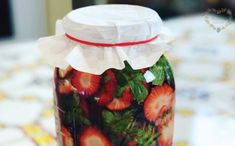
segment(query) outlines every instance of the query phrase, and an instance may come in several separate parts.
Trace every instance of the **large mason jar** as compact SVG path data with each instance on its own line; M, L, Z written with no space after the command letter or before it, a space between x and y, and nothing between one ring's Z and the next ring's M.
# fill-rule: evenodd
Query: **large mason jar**
M175 93L175 84L172 70L164 54L169 46L167 44L170 40L167 32L163 26L161 19L156 12L150 9L138 6L124 5L102 5L100 6L92 6L83 8L70 12L64 19L57 22L57 28L59 31L55 36L44 38L40 40L40 46L45 57L54 67L54 81L55 111L57 130L58 145L63 146L171 146L173 137Z

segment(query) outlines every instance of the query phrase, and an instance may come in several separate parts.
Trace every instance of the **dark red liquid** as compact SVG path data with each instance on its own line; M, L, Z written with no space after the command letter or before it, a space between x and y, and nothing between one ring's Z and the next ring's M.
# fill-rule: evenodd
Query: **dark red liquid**
M174 95L175 88L172 70L164 56L162 56L158 62L152 67L139 70L133 70L127 62L126 66L123 70L109 69L101 75L94 75L78 71L70 67L65 70L55 69L55 75L54 79L55 83L55 87L57 119L58 141L61 146L154 146L172 146L174 107L175 100ZM150 83L146 83L144 75L146 71L151 72L156 78Z

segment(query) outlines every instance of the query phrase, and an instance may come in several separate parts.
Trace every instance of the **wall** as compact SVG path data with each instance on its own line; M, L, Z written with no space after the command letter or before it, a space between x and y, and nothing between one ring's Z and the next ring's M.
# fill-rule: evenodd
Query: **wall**
M47 12L48 20L47 18L48 24L48 28L49 34L54 34L55 30L55 23L57 19L61 19L62 18L70 11L71 11L72 7L72 1L70 0L47 0L46 5L47 3Z
M12 15L13 21L13 26L15 37L13 37L17 40L28 39L36 39L39 37L47 35L47 28L46 9L45 0L11 0Z

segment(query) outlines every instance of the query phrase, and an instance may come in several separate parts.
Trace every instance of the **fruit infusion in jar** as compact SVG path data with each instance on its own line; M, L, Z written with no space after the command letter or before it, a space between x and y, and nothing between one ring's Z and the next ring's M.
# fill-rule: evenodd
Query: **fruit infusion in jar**
M56 122L60 124L57 130L61 146L172 146L174 118L175 88L173 74L170 66L164 55L151 67L138 70L133 70L129 64L126 61L124 70L108 69L101 75L96 75L78 71L69 66L66 70L55 68L55 79L56 110L58 117ZM148 76L152 77L151 81L146 82L146 78L150 78Z

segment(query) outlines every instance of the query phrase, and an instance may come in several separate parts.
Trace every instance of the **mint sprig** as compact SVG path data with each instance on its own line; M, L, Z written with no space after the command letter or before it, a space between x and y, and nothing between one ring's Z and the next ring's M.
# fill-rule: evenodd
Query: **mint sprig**
M128 126L131 122L133 118L133 112L131 111L129 111L123 114L110 112L111 111L104 110L102 113L103 121L106 127L107 125L111 131L115 133L122 134L120 133L124 133Z
M84 113L82 109L81 110L80 101L80 97L78 95L74 94L73 97L72 106L72 110L68 111L65 112L64 115L67 123L70 124L68 123L73 123L75 121L80 121L78 122L84 125L90 125L91 123L89 119L84 116Z
M164 68L160 63L157 63L148 70L153 73L155 77L155 78L152 82L153 85L158 85L156 86L161 85L162 85L165 79L165 75Z
M156 130L155 132L155 127L156 126L152 125L141 124L134 119L134 111L128 111L124 113L114 113L106 110L102 112L103 121L110 131L114 133L119 134L125 135L124 141L129 141L134 139L140 146L151 146L157 138L158 138L159 134ZM122 143L123 145L123 140Z
M152 82L152 84L158 86L163 84L164 82L165 81L174 88L175 88L174 78L173 76L173 72L169 63L164 55L163 54L156 64L152 66L152 67L148 70L154 74L155 78Z
M156 141L160 134L157 132L155 132L155 127L150 125L149 125L144 129L139 129L137 132L136 139L135 139L138 144L138 145L143 146L149 146L154 145L152 144Z
M131 89L132 95L133 95L135 100L139 103L143 102L145 98L146 98L148 94L148 90L146 88L143 84L144 78L142 73L138 70L133 70L130 65L126 62L125 63L125 67L122 71L116 70L115 69L115 73L117 80L118 85L116 90L115 95L117 95L117 97L120 97L122 94L125 88L129 86Z
M132 91L132 93L138 103L139 103L143 102L145 98L146 98L148 94L148 90L146 88L142 83L143 82L140 82L130 81L129 84Z
M173 72L170 64L167 60L165 56L163 55L161 58L161 62L160 62L164 68L166 81L169 85L175 89L175 84Z

